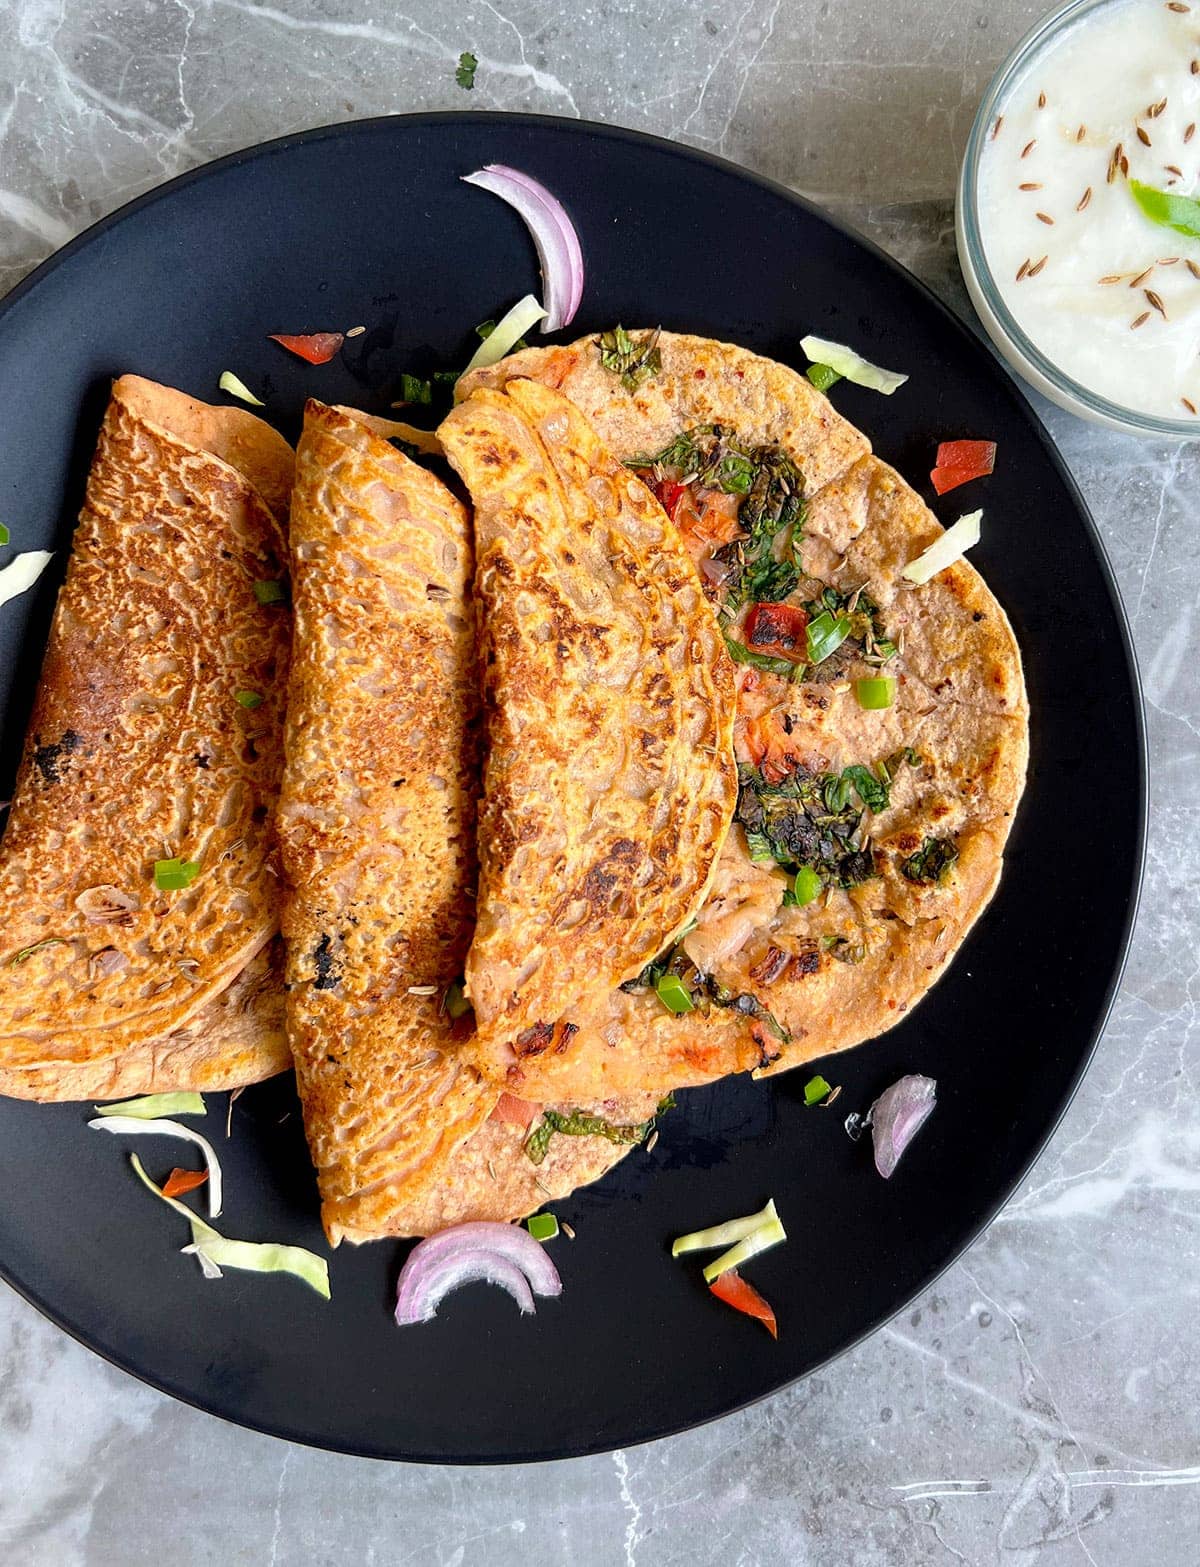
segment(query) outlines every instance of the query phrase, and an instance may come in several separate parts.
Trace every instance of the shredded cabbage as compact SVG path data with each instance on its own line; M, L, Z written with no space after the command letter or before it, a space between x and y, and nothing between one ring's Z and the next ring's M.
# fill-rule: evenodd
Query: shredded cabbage
M226 369L219 378L219 385L220 389L252 405L261 407L265 406L263 400L254 395L237 375Z
M673 1241L672 1256L676 1257L692 1251L730 1246L750 1236L759 1228L773 1220L778 1221L774 1200L770 1199L763 1210L753 1215L734 1219L713 1227L684 1235Z
M201 1094L193 1092L173 1092L146 1096L107 1105L93 1106L98 1116L121 1116L129 1118L148 1119L169 1116L206 1114L206 1107Z
M142 1134L174 1137L194 1144L202 1150L208 1172L208 1203L210 1217L220 1216L222 1205L222 1170L213 1146L202 1135L175 1121L164 1119L140 1119L131 1116L109 1116L88 1121L89 1127L104 1130L119 1135L135 1135Z
M465 373L492 365L504 357L518 340L548 313L532 295L526 295L506 313L489 335L483 340L468 364Z
M785 1241L787 1237L781 1222L776 1217L760 1225L748 1236L705 1267L703 1274L706 1283L710 1284L722 1274L737 1267L759 1253Z
M206 1279L221 1278L221 1265L254 1272L289 1272L300 1278L326 1300L330 1299L327 1261L298 1247L230 1240L222 1236L184 1204L167 1196L151 1181L136 1155L130 1155L136 1175L149 1190L188 1220L192 1231L192 1244L182 1249L184 1254L196 1256Z
M52 557L52 553L44 551L28 551L17 555L7 566L0 570L0 606L19 596L35 584Z
M811 362L827 366L841 376L853 382L886 395L891 395L908 380L908 375L887 370L873 364L848 346L814 336L807 336L801 340L800 346Z
M207 1278L222 1277L221 1268L226 1267L259 1273L286 1272L300 1278L326 1300L330 1299L328 1266L325 1260L304 1249L286 1245L248 1242L217 1236L183 1247L183 1253L197 1256Z
M907 581L922 586L940 572L960 559L980 540L982 509L961 517L918 557L902 570L901 574Z

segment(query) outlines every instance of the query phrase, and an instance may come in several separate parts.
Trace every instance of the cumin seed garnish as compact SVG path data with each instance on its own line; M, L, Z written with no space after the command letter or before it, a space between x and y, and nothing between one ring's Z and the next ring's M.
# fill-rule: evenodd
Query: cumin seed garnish
M1191 74L1195 75L1200 74L1200 60L1193 59L1190 64L1190 68Z
M1176 256L1159 258L1156 264L1159 266L1168 266L1176 264L1180 258Z
M1183 171L1175 165L1164 165L1165 170L1181 179L1183 175Z
M573 1241L576 1237L576 1233L573 1227L565 1221L560 1222L560 1228L567 1239Z
M1053 217L1039 210L1036 214L1037 219L1047 225L1053 225L1055 221Z
M1200 281L1200 264L1189 258L1185 263L1190 273Z
M1002 127L1004 120L1004 115L999 115L994 123L991 133L991 140L996 139Z
M1131 280L1129 286L1132 288L1138 288L1151 276L1154 269L1153 264Z
M1077 204L1076 211L1082 211L1087 207L1091 199L1092 193L1092 187L1088 186L1085 190L1080 200Z
M1130 323L1130 329L1135 330L1141 327L1149 320L1151 312L1147 311L1141 314Z
M1030 277L1035 277L1041 272L1046 265L1048 260L1048 255L1044 255L1039 261L1030 268L1028 275Z
M1156 118L1160 116L1166 108L1168 100L1165 98L1149 106L1146 111L1147 118Z
M1026 258L1022 263L1016 275L1015 281L1019 282L1025 278L1029 271L1031 264L1030 258Z
M1082 142L1087 132L1087 126L1081 123L1076 134L1076 142Z
M1182 137L1184 144L1189 143L1195 133L1196 127L1195 122L1191 122L1185 129Z
M1136 133L1140 142L1147 147L1152 146L1152 141L1148 133L1141 124L1136 126Z
M1040 109L1045 108L1047 101L1045 92L1043 91L1038 94L1037 107Z
M1021 191L1035 191L1044 188L1041 182L1024 182L1018 186Z
M1119 162L1121 172L1124 177L1128 177L1129 173L1129 161L1127 156L1122 152Z
M1113 274L1104 276L1099 279L1099 284L1104 286L1116 284L1123 280L1123 274Z
M1190 12L1191 7L1182 0L1168 0L1167 9L1177 14L1185 14Z
M1147 289L1143 291L1144 296L1153 309L1157 311L1164 319L1168 319L1166 309L1160 295L1153 290Z
M1037 144L1036 137L1028 142L1021 152L1020 157L1024 160Z
M1191 414L1196 415L1197 413L1197 407L1188 397L1182 397L1181 400L1183 404Z

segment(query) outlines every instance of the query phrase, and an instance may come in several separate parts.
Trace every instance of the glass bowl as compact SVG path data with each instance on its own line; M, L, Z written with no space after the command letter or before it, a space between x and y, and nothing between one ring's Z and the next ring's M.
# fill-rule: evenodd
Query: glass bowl
M1172 440L1195 440L1200 435L1195 422L1150 414L1122 406L1087 388L1053 363L1019 325L1003 299L988 262L981 236L978 207L978 167L988 134L1001 105L1033 59L1093 12L1110 9L1124 0L1067 0L1034 26L1014 48L993 79L979 107L971 129L959 177L956 201L956 242L959 261L970 298L988 334L1001 356L1024 380L1061 407L1088 420L1129 433Z

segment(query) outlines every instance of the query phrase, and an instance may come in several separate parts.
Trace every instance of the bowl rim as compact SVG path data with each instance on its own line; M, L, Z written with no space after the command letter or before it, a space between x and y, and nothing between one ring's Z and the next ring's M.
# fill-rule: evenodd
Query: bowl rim
M1014 46L992 78L973 119L960 171L957 206L959 226L973 278L993 318L1017 354L1070 403L1078 404L1080 412L1104 424L1117 425L1130 433L1179 440L1200 440L1200 421L1177 419L1144 413L1103 397L1064 371L1037 346L1013 315L998 286L983 243L978 211L979 165L1000 102L1034 58L1080 20L1094 12L1126 4L1129 0L1064 0L1029 29ZM993 322L983 321L990 333Z

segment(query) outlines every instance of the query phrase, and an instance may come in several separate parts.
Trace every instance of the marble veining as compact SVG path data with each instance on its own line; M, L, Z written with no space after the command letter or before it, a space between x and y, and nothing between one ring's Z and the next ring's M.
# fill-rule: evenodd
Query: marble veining
M1169 448L1094 429L1046 407L1048 424L1092 505L1128 606L1145 680L1154 790L1146 890L1127 976L1095 1065L1051 1147L992 1231L906 1315L827 1371L741 1415L661 1444L535 1470L404 1468L313 1453L223 1425L146 1389L79 1348L8 1291L0 1295L0 1559L17 1567L158 1567L165 1553L185 1564L572 1564L661 1567L671 1564L990 1564L1191 1567L1200 1557L1200 1349L1200 1116L1196 1081L1200 1018L1200 680L1196 677L1200 584L1200 447ZM167 177L215 156L309 124L422 107L527 109L613 121L713 149L803 191L858 225L969 317L953 253L951 189L970 119L990 72L1043 7L1039 0L706 0L604 0L553 8L528 0L409 0L404 10L373 0L0 0L0 293L89 222ZM453 67L464 48L480 57L475 91L456 88Z

